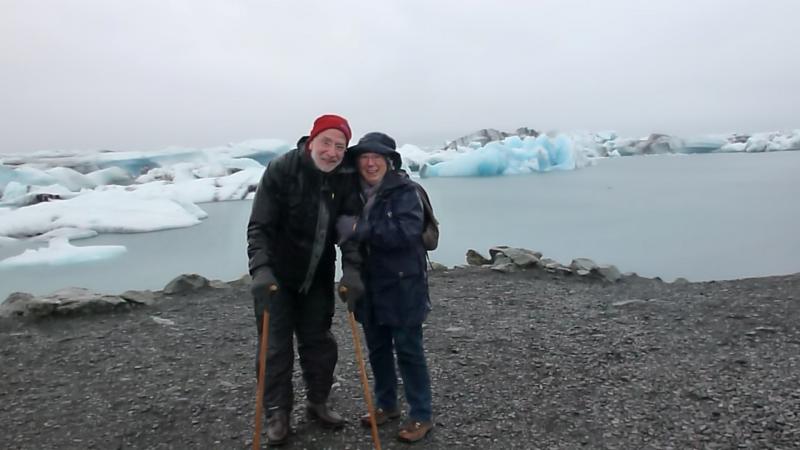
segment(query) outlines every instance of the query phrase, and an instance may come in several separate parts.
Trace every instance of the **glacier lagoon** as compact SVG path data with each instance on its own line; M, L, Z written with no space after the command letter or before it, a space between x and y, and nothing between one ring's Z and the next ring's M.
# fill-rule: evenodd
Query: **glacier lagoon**
M694 281L773 275L800 272L800 182L800 152L774 152L644 156L628 158L609 158L580 170L487 178L429 178L421 180L431 196L442 229L440 248L431 254L432 260L449 265L464 264L464 253L471 247L485 254L490 245L507 245L531 248L565 264L575 257L586 257L646 276L659 276L668 281L680 276ZM111 259L56 266L41 265L0 269L0 301L14 290L42 294L67 286L78 286L114 294L129 289L159 289L179 273L198 273L207 277L226 280L237 278L247 271L245 228L251 202L246 200L199 204L209 215L197 226L146 233L107 234L71 242L76 246L125 246L128 250ZM0 260L46 243L19 242L0 247Z

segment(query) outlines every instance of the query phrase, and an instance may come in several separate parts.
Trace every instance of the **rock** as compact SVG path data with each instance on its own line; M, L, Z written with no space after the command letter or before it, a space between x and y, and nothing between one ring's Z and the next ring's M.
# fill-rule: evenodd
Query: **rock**
M542 258L539 262L539 266L543 267L546 272L555 273L559 272L559 268L565 267L558 262L550 258Z
M0 317L8 317L19 316L40 318L56 315L68 315L101 313L122 310L129 308L129 303L121 297L96 293L83 288L65 288L43 297L35 297L29 294L19 293L12 294L0 308Z
M119 309L125 309L129 308L129 303L119 296L101 294L82 288L64 288L39 299L37 299L57 303L54 314L72 315L75 314L89 314L110 312Z
M130 290L122 293L120 297L132 304L139 305L143 305L148 306L154 304L156 299L155 294L151 291L147 290L143 291L138 291Z
M511 135L505 132L489 128L491 129L482 129L470 134L448 142L444 149L445 150L454 150L460 147L468 146L473 143L476 143L482 146L489 142L502 140Z
M534 137L538 137L539 133L534 129L526 127L521 127L516 130L516 135L522 138L529 136Z
M494 264L498 263L497 259L499 255L504 255L510 259L513 263L522 268L526 268L534 266L538 264L542 255L540 252L535 252L527 249L502 246L492 247L489 251Z
M151 316L152 319L155 323L163 325L174 326L175 322L172 320L159 317L155 316Z
M573 270L569 267L561 265L557 265L559 266L555 267L555 271L563 275L573 275Z
M499 272L505 273L509 273L514 272L518 270L518 266L510 262L506 262L508 263L503 263L497 264L490 266L490 269Z
M243 274L242 276L234 280L229 281L228 284L232 287L248 286L251 284L252 280L251 276L248 274Z
M448 270L448 267L442 264L438 263L434 261L430 261L430 267L432 271L443 271Z
M490 142L499 141L511 136L517 135L521 138L528 136L536 137L540 134L534 129L526 127L519 127L514 134L494 129L482 129L470 134L448 142L443 150L453 150L473 144L477 144L483 146Z
M593 270L592 272L597 275L601 278L610 282L616 282L622 278L620 271L613 265L602 265Z
M576 258L578 259L573 259L569 267L574 271L581 275L581 271L589 272L594 269L598 268L598 266L593 260L586 258Z
M505 250L511 248L507 246L494 246L489 249L490 258L492 262L494 262L498 254L504 255Z
M232 287L227 283L223 281L219 280L214 280L210 281L209 286L215 289L228 289Z
M675 284L687 284L691 283L687 279L682 277L678 277L672 282Z
M556 261L550 258L541 258L540 261L540 265L545 268L555 268L559 266L560 264Z
M492 257L492 260L491 265L494 266L506 264L513 264L513 261L509 257L504 254L496 254L496 255Z
M209 280L197 274L185 274L177 277L168 283L164 289L164 293L169 294L175 294L189 292L195 290L204 288L209 286L210 284Z
M626 299L628 300L623 300L615 302L612 303L612 306L616 307L620 307L635 304L646 304L647 302L646 300L638 299Z
M580 276L587 276L592 273L591 272L591 271L583 269L578 269L573 272Z
M477 250L470 249L466 253L466 261L468 265L473 266L481 266L486 264L490 264L493 262L476 251Z
M17 316L25 316L29 304L35 297L29 293L19 292L14 292L8 296L4 302L0 304L0 316L5 318Z
M662 300L656 298L644 299L637 299L633 298L635 299L630 299L613 302L611 306L618 307L634 305L662 304L667 303Z

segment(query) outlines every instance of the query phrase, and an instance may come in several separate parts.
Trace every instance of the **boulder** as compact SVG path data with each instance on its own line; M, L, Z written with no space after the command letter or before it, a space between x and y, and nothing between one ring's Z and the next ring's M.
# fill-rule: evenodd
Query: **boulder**
M490 142L502 140L511 135L509 133L490 128L488 129L482 129L468 135L460 137L454 140L448 142L444 148L444 150L455 150L459 147L466 147L473 143L475 143L482 146Z
M18 293L12 294L0 308L0 317L9 317L18 316L39 318L57 315L78 315L110 312L129 308L129 303L119 296L100 294L81 288L65 288L43 297L35 297L29 294L22 294Z
M575 272L580 275L584 275L590 273L594 269L598 268L598 266L593 260L586 258L576 258L578 259L573 259L569 267Z
M448 270L448 267L440 263L434 261L430 261L430 269L433 271L443 271Z
M55 314L72 315L77 315L103 313L109 312L121 309L127 309L130 307L129 303L119 296L99 294L82 288L67 288L49 295L48 298L58 301L59 305L56 307Z
M215 289L227 289L231 288L231 285L226 282L219 280L213 280L209 282L209 286Z
M497 246L491 248L489 251L493 263L497 265L499 256L503 255L509 259L513 263L520 267L525 268L532 267L538 264L542 255L541 253L521 248L516 248L504 246Z
M204 288L209 286L210 284L209 280L197 274L183 274L170 281L163 290L165 294L176 294L188 292L195 290Z
M518 266L510 262L505 263L495 264L489 267L492 270L503 273L510 273L519 270Z
M155 303L156 297L153 292L148 290L142 291L129 290L120 294L120 297L132 304L137 305L143 305L147 306L151 305Z
M473 266L480 266L493 263L488 259L476 251L477 250L470 249L466 253L466 261L468 265Z
M559 272L561 268L566 268L559 263L559 262L549 258L542 258L539 262L539 266L543 267L545 271L552 273ZM565 269L571 273L568 268Z
M17 316L25 316L28 309L28 306L35 297L29 293L19 292L14 292L8 296L4 302L0 304L0 317L7 318Z
M597 275L601 278L607 281L612 282L616 282L622 278L620 271L613 265L602 265L593 270L592 272Z

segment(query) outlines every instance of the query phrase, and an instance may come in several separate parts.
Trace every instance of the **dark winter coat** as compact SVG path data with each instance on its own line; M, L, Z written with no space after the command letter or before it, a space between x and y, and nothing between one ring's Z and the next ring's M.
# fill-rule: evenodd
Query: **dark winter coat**
M307 289L313 279L330 280L332 290L335 270L335 218L342 214L353 214L358 212L346 208L344 201L352 197L358 176L352 168L344 164L329 174L317 169L306 150L305 136L299 140L297 148L272 160L268 165L257 189L247 230L249 266L250 274L254 276L262 267L271 269L279 284L288 288L299 290Z
M421 201L413 182L401 171L390 171L385 176L367 217L360 217L353 240L358 243L363 262L362 272L366 290L365 298L358 304L356 315L360 322L375 321L379 324L393 326L415 326L422 323L430 310L427 276L426 255L422 242L423 212ZM365 200L362 193L360 197L362 206ZM348 250L343 246L343 253Z

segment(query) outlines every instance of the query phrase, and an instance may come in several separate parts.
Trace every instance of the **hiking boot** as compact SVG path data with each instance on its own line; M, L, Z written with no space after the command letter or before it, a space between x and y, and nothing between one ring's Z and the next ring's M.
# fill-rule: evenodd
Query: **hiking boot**
M325 403L319 404L314 404L309 402L306 405L308 416L318 422L322 427L330 429L338 429L344 427L345 421L343 417L328 407Z
M401 442L413 443L421 440L426 437L429 432L433 429L433 423L430 421L421 422L412 420L405 424L400 430L397 437Z
M380 426L390 421L400 417L400 411L396 409L388 411L378 407L375 411L375 421L377 426ZM371 427L370 417L369 412L360 418L361 424L365 427Z
M285 444L287 440L289 432L289 418L287 412L281 409L273 412L271 416L267 420L267 436L268 440L267 444L270 446L279 446Z

